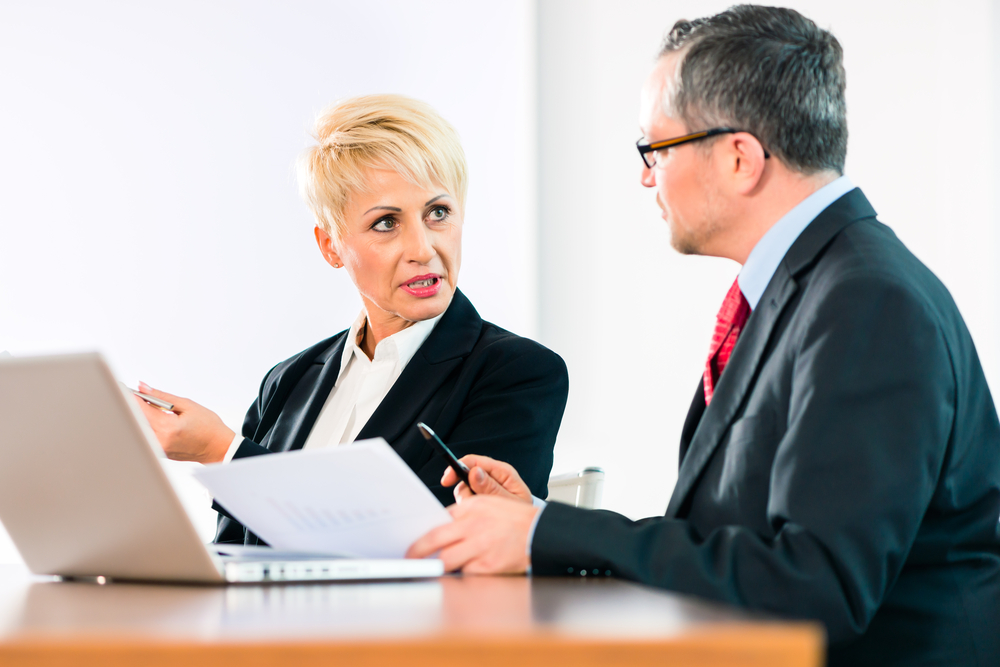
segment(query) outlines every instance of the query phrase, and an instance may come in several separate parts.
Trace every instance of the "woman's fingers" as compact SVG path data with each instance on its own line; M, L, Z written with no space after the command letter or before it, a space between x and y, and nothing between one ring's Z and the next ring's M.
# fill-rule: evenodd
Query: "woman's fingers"
M460 461L470 468L470 484L475 494L499 496L518 499L530 503L532 499L530 490L513 467L506 463L488 457L473 454L462 457ZM455 471L449 465L444 472L441 482L444 487L455 486L454 493L457 503L474 494L465 483L460 481Z
M463 457L459 460L469 468L488 466L492 463L500 463L493 459L483 456L471 454ZM442 485L447 487L456 485L460 481L457 474L451 466L447 466L441 480Z
M447 466L442 477L441 482L442 486L449 487L454 485L459 482L459 478L453 469L449 466Z
M468 455L459 460L470 468L477 467L482 469L489 475L502 484L507 480L511 480L515 479L520 482L520 478L512 466L504 462L493 459L489 457L476 455Z
M138 396L133 396L140 409L144 414L155 432L160 436L156 426L161 423L166 415L165 415L164 411L154 407Z
M148 404L136 397L162 447L169 458L207 463L222 461L235 435L214 412L188 399L154 389L145 383L140 382L139 388L142 393L171 402L176 407L170 412L165 412Z
M471 489L478 495L495 495L515 499L520 499L508 490L500 483L480 467L475 467L470 471L469 480L471 485Z
M491 494L492 483L497 484L508 494L526 502L531 502L532 496L530 490L513 467L507 463L483 456L469 455L460 460L472 469L479 468L485 473L487 479L482 481L483 493ZM470 478L473 490L480 493L477 483Z
M473 495L466 484L464 482L460 482L454 487L453 494L457 503L461 503L465 499L470 497Z
M138 390L142 393L155 397L174 404L175 407L182 406L189 403L188 399L167 393L152 387L141 381L138 384Z
M460 461L470 468L476 467L480 467L489 472L494 468L498 466L507 466L507 464L489 457L475 454L469 454L460 458Z

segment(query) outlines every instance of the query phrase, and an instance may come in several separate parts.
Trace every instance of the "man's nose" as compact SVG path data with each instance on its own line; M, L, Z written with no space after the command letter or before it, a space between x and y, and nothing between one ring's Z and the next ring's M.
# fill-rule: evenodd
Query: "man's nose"
M653 173L653 169L650 168L643 163L642 170L640 176L640 180L643 186L650 188L655 186L655 177Z

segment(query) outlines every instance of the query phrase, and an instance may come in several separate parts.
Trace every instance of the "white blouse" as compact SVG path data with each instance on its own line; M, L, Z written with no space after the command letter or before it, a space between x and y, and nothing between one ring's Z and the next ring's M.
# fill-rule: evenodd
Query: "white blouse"
M339 376L302 448L309 449L353 442L401 374L405 367L430 334L442 315L418 322L378 342L371 361L359 346L364 334L366 314L363 309L347 334L341 361ZM224 462L231 461L244 437L237 433L224 458Z

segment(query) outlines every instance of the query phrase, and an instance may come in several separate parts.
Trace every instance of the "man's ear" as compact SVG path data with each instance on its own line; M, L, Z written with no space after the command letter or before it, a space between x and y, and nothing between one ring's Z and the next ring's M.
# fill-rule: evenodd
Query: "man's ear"
M339 268L344 265L334 245L332 237L324 230L320 226L315 226L314 233L317 244L324 258L329 264L335 268Z
M767 163L763 146L754 136L747 133L736 133L728 136L730 153L732 173L736 190L739 194L746 195L752 193L762 181Z

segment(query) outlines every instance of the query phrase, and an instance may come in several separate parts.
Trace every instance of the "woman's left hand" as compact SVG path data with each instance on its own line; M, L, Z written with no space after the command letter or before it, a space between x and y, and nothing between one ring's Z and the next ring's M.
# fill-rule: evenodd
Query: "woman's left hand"
M217 414L195 402L154 389L140 382L138 391L174 404L173 412L164 411L151 405L140 398L135 397L169 459L205 463L222 462L236 434L224 424Z

